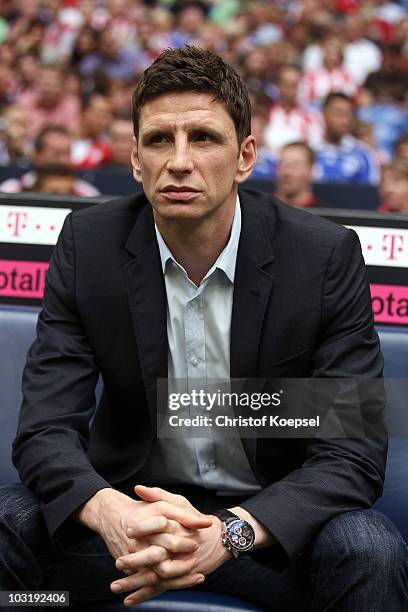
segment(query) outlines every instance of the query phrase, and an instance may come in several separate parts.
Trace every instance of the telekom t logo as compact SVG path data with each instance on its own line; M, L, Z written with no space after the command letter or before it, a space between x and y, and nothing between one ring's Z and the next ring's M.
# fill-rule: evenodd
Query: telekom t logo
M397 260L397 253L402 253L404 246L404 239L403 235L399 234L384 234L383 237L383 248L382 246L383 251L387 251L387 260Z
M10 212L7 217L7 225L12 231L12 237L20 237L22 230L26 229L27 223L27 213L15 211L16 212Z

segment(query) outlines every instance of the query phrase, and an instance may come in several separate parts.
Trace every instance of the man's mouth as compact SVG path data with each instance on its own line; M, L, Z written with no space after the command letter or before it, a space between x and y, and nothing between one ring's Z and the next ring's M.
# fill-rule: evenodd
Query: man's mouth
M162 189L161 192L166 198L175 201L188 201L196 197L200 191L192 187L188 186L181 186L169 185Z

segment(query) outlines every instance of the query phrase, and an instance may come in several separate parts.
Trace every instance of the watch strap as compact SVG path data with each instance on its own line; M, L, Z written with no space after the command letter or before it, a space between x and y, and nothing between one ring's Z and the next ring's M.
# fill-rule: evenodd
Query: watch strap
M239 518L239 517L229 510L224 508L223 508L212 512L212 514L216 516L222 521L226 523L230 520Z

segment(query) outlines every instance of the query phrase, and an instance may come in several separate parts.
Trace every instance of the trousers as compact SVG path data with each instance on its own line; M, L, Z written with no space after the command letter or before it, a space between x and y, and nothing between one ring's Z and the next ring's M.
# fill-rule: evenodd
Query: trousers
M406 612L408 608L408 549L400 533L387 517L371 508L343 513L328 521L321 529L304 552L282 572L277 572L247 556L229 560L207 577L205 581L198 589L221 593L237 597L274 612ZM59 590L70 591L70 602L96 602L117 600L118 596L111 592L109 586L112 581L124 576L116 567L102 537L72 520L70 539L50 538L40 509L40 503L33 493L21 483L0 487L0 590Z

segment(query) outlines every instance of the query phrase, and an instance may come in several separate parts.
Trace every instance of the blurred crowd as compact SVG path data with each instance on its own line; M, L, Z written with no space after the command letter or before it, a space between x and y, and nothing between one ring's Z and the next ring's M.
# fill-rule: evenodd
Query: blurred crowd
M2 191L55 191L80 195L98 194L94 186L76 178L76 169L129 167L132 132L130 113L131 94L141 73L164 48L192 43L214 51L238 69L249 90L253 106L252 129L258 141L258 160L253 177L277 180L277 194L296 206L316 205L310 186L312 181L349 182L379 186L383 210L408 211L408 0L271 0L255 1L225 0L1 0L0 5L0 167L17 166L28 169L19 180L10 178L0 185Z

